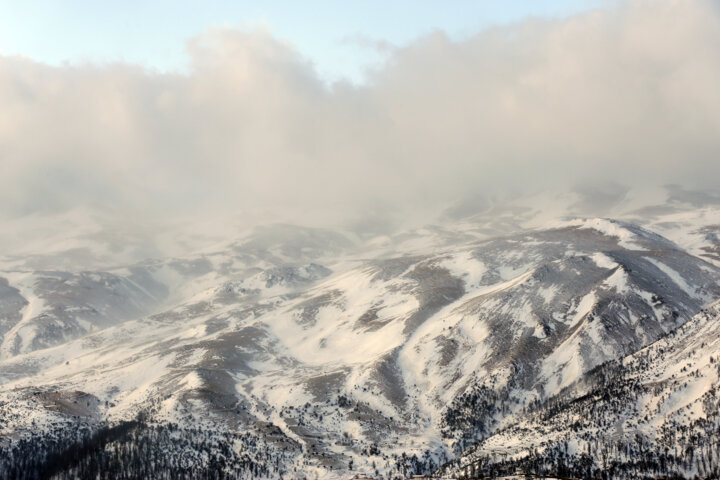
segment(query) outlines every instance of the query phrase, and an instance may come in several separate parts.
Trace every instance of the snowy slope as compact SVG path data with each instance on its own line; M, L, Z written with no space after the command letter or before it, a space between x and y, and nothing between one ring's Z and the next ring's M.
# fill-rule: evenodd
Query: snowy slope
M61 425L100 425L131 421L140 413L152 425L206 426L209 433L247 432L249 437L237 440L236 450L275 459L268 476L290 472L334 478L351 470L392 474L431 470L519 419L528 407L561 392L598 365L643 348L689 320L705 304L720 297L720 268L657 234L630 223L604 219L578 219L491 238L469 223L417 230L359 245L340 232L283 225L258 230L236 241L183 258L144 262L106 272L8 272L1 286L3 347L0 359L0 440L54 431Z
M706 478L717 476L720 465L720 453L716 448L720 426L720 302L714 302L691 320L653 344L622 359L607 363L576 382L543 405L535 408L521 419L466 452L459 458L442 469L446 474L503 472L508 471L557 471L561 463L567 474L577 476L597 476L599 472L613 469L614 475L620 478L636 478L639 471L648 476L671 475Z

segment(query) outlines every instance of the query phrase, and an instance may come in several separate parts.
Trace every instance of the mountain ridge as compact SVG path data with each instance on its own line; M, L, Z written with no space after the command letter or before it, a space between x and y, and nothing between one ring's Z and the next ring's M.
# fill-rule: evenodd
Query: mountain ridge
M266 473L269 477L287 474L332 478L359 470L389 476L431 471L519 419L530 405L546 400L600 364L642 348L688 320L711 298L720 298L720 268L652 232L629 223L600 219L580 219L541 229L490 238L470 237L461 229L454 239L445 228L445 247L436 247L433 229L412 234L421 247L396 257L386 249L347 258L347 250L356 248L333 234L297 230L288 238L288 226L268 235L281 242L275 250L247 241L197 257L140 264L117 273L142 277L166 286L167 296L183 299L178 304L86 334L56 346L25 351L0 360L5 439L32 437L59 424L72 431L84 425L91 432L143 417L141 438L173 424L180 434L202 427L207 441L246 431L235 451L278 459ZM85 399L86 409L70 407L77 398ZM202 467L192 452L176 452L194 458L193 469ZM257 241L268 245L267 232Z

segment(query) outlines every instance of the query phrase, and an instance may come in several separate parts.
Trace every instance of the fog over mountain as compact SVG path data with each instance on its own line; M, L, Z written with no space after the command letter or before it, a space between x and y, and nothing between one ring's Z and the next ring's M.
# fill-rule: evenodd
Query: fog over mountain
M720 3L716 0L611 1L572 17L530 18L455 38L436 30L401 46L378 42L388 58L368 71L366 83L327 82L293 44L264 30L209 29L187 42L188 70L164 74L129 63L44 65L27 58L0 57L0 479L77 478L404 479L416 474L482 479L517 473L572 478L720 478L720 145Z
M720 171L720 90L720 8L716 1L638 1L608 2L606 7L562 19L532 18L452 40L441 31L431 32L404 46L382 45L390 53L387 62L369 71L367 84L325 83L294 45L263 30L210 29L186 43L190 62L187 74L163 74L131 64L70 64L53 68L22 57L0 56L0 155L3 171L0 181L0 200L5 218L91 207L108 210L133 221L207 216L209 212L243 214L256 223L270 213L292 223L339 224L386 216L423 218L458 200L476 195L511 195L568 186L613 182L634 186L679 183L691 188L714 187Z

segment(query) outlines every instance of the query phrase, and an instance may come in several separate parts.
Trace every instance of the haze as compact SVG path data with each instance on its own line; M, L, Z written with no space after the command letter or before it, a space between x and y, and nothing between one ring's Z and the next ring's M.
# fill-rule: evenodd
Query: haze
M186 42L191 64L186 74L170 74L127 63L50 66L19 56L0 56L0 204L4 218L58 213L80 208L109 210L131 222L245 213L257 219L273 211L294 222L341 223L381 214L418 217L463 198L613 182L633 187L677 183L693 188L715 187L720 171L720 4L715 1L636 1L614 3L566 18L530 18L454 40L440 30L400 47L384 44L389 60L366 73L367 82L327 81L294 45L260 28L241 30L212 28Z

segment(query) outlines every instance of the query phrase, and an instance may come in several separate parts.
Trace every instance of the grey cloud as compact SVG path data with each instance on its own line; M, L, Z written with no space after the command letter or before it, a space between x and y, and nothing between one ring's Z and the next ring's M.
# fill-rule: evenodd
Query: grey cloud
M171 217L192 212L283 211L336 221L360 221L366 211L371 219L392 207L400 215L420 215L465 196L600 182L714 186L720 175L720 11L715 1L649 1L637 0L559 20L534 19L481 32L462 41L453 41L440 31L418 39L410 45L389 49L388 64L369 73L368 85L324 84L308 61L294 47L262 31L210 30L187 43L191 63L188 75L159 74L127 64L48 67L23 58L0 57L0 197L5 215L96 205L132 216Z

